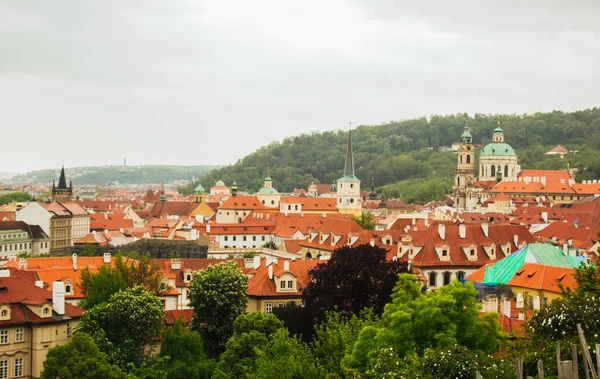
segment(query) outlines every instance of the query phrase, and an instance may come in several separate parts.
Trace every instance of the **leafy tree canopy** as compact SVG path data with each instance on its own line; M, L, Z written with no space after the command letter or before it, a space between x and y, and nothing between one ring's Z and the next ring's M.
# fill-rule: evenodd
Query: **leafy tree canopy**
M386 308L378 325L364 327L360 333L351 354L346 357L345 363L346 367L353 368L363 373L374 369L380 362L380 353L385 352L391 358L401 360L414 352L421 357L427 348L450 348L456 345L462 346L474 352L487 353L495 353L503 340L503 336L496 320L497 315L489 314L480 317L480 305L476 301L476 291L471 283L463 284L456 281L435 291L431 291L421 294L420 285L412 274L401 274L394 292L393 301Z
M360 216L356 217L352 217L352 221L353 220L364 230L374 230L375 228L374 217L373 213L369 212L362 212Z
M56 378L67 379L86 379L105 378L110 379L125 378L126 376L119 367L109 363L106 354L100 351L98 347L87 333L77 332L67 344L54 347L49 350L44 363L44 368L41 375L41 379L52 379Z
M109 362L117 365L123 369L127 368L129 363L136 365L142 362L142 347L150 343L160 335L164 316L164 308L161 300L141 286L123 290L112 295L107 302L100 303L83 314L78 330L90 334L100 350L108 355Z
M32 198L29 194L20 192L16 192L0 196L0 205L7 204L14 202L26 202L31 200Z
M190 304L194 310L192 325L192 329L200 332L203 340L206 353L210 357L218 357L225 349L225 345L234 332L234 322L239 315L245 313L248 300L247 296L248 278L233 260L215 265L211 265L205 270L198 272L194 277L190 285Z
M372 308L375 314L380 314L386 304L390 299L399 274L409 272L407 263L399 260L393 261L386 260L387 250L380 247L364 244L356 247L346 246L336 249L328 261L318 265L310 271L311 281L303 291L303 299L307 308L317 322L323 320L327 311L336 311L346 316L358 315L366 308Z
M79 305L86 309L90 309L96 305L106 301L115 293L126 288L131 288L141 285L154 294L158 295L163 292L162 276L159 265L151 262L150 257L146 255L138 256L137 260L124 258L121 254L117 254L115 266L102 265L97 273L92 273L87 267L82 270L81 275L81 286L82 292L85 298Z

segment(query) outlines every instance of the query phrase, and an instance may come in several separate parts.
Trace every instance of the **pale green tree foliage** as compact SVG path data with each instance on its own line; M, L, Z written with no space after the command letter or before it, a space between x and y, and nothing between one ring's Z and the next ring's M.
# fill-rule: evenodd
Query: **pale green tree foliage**
M217 357L225 350L225 346L228 340L233 334L233 325L236 318L245 312L248 300L247 295L248 279L236 262L229 261L215 265L211 265L205 270L198 272L194 277L190 285L190 304L194 310L192 325L192 329L200 332L206 353L210 357Z
M125 374L116 366L110 364L105 353L101 352L88 334L80 332L75 334L67 344L54 347L49 350L44 363L44 368L41 375L41 379L51 379L55 378L66 379L88 379L103 378L108 379L125 378Z
M280 329L284 329L284 324L272 314L266 315L259 312L255 312L250 314L238 316L234 323L234 334L229 340L226 345L226 349L221 355L217 370L216 378L245 378L256 369L256 361L260 354L261 349L266 348L269 338Z
M78 330L89 334L101 350L107 354L110 362L126 370L129 363L138 364L143 360L142 348L160 336L164 315L164 308L161 300L141 286L130 289L126 289L111 296L109 300L96 306L83 314Z
M319 378L318 370L314 362L314 359L309 348L297 338L290 337L288 331L284 328L278 330L271 336L267 345L262 348L258 353L258 357L255 363L256 369L246 377L253 379L276 378L283 379L302 379Z
M324 321L314 327L314 336L311 345L316 364L323 375L332 374L338 374L341 378L344 374L342 364L345 355L350 354L361 330L368 325L373 325L379 321L370 309L365 309L360 316L353 315L350 317L344 317L341 313L335 312L328 312Z
M489 314L480 317L480 306L476 301L476 290L471 283L463 284L456 281L435 291L421 293L419 284L412 274L401 274L393 295L392 303L387 305L378 325L367 326L361 331L352 351L345 361L346 367L355 368L360 372L371 370L378 364L378 357L381 351L388 351L399 360L414 352L420 356L427 348L450 348L456 345L463 346L470 350L483 353L496 352L504 337L496 320L497 315Z

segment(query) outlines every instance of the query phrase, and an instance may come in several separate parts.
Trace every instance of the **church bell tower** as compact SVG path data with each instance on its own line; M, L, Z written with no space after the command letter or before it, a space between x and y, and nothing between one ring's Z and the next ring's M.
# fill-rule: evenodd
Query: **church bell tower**
M357 217L362 212L362 208L360 194L360 185L361 181L355 176L353 158L351 135L351 128L349 129L347 148L345 161L344 174L341 178L337 180L337 186L336 201L338 211L343 214L351 214Z
M471 193L476 180L475 169L475 161L474 148L472 142L472 136L466 124L459 143L457 159L457 168L455 174L455 181L453 189L453 193L454 207L460 209L472 209L476 207L477 198Z

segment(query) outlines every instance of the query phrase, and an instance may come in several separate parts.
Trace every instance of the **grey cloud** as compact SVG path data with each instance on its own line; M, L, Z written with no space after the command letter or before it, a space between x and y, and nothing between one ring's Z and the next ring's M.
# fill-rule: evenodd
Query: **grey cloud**
M261 1L133 1L65 0L58 2L11 0L0 3L0 97L4 110L0 114L3 130L27 131L27 144L5 146L0 153L0 171L58 166L63 157L68 165L117 164L126 156L131 164L154 163L200 164L233 162L270 141L309 131L344 128L351 117L354 124L371 124L434 113L481 112L530 112L558 109L572 110L598 105L597 89L600 81L596 66L600 59L599 5L591 1L568 2L556 1L467 1L447 2L429 1L361 0L309 2Z

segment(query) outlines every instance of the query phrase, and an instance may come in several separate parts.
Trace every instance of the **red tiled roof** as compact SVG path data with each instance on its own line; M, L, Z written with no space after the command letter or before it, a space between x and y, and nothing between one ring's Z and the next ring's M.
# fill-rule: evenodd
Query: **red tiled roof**
M577 288L577 284L573 275L575 270L571 268L566 268L543 265L530 263L526 263L513 277L507 284L511 286L527 288L534 290L549 291L549 292L560 293L562 292L559 286L559 282L565 288L570 288L573 290Z
M302 291L310 281L309 271L318 264L323 262L316 260L307 260L289 261L289 271L284 271L284 266L283 262L273 263L273 279L268 279L268 268L263 260L261 260L261 265L256 271L254 275L249 281L247 293L249 297L301 297ZM281 276L284 272L289 272L296 277L297 284L295 292L284 291L276 292L276 283L277 277Z

